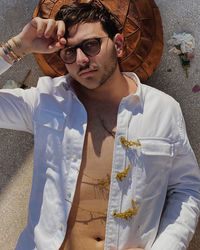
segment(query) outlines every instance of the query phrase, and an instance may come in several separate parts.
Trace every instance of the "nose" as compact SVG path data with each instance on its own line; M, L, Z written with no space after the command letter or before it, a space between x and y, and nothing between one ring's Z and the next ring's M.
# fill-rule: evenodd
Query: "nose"
M80 48L77 48L76 62L77 64L82 66L86 65L89 61L89 59Z

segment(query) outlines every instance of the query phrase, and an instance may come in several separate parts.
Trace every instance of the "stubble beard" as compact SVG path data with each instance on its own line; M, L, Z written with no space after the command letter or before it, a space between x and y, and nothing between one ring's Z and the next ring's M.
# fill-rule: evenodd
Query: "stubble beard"
M103 85L107 82L108 82L110 78L111 78L116 69L118 61L117 58L117 54L115 48L116 47L113 47L110 59L108 63L104 64L103 68L103 72L104 72L99 81L99 87Z

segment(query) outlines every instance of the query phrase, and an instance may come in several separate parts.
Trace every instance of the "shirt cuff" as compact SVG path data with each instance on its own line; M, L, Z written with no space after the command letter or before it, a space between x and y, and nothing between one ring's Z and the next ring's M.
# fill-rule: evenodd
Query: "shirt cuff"
M0 56L0 74L4 73L4 72L12 66L13 65L5 61L3 57Z

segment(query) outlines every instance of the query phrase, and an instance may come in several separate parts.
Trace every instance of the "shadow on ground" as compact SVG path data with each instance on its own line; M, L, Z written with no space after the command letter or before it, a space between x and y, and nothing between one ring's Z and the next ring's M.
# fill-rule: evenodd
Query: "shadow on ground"
M20 169L30 151L32 150L33 146L33 136L30 134L24 132L1 129L0 132L0 139L1 137L0 144L0 195L9 183L17 173Z

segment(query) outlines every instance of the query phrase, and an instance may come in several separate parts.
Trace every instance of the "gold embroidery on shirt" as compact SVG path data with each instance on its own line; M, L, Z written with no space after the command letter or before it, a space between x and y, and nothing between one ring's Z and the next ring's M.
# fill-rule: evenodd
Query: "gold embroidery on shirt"
M141 144L139 140L135 141L130 141L126 139L124 138L126 137L121 136L120 141L127 149L129 147L132 146L140 147L141 145Z
M127 168L125 168L125 170L116 174L116 179L120 181L121 181L125 178L126 178L127 175L130 168L130 164L129 163Z
M115 211L114 210L113 216L114 218L118 218L117 217L122 219L127 220L136 215L139 208L139 205L138 207L133 199L131 201L133 208L128 208L125 212L119 213L118 213Z

